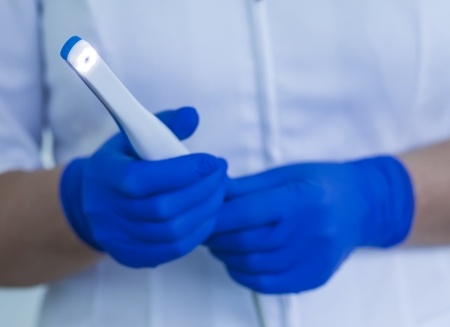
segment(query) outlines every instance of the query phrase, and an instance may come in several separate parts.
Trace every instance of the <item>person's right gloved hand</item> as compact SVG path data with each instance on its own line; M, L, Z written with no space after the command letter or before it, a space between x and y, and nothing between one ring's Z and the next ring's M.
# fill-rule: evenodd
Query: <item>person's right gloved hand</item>
M154 161L145 161L138 158L124 135L119 133L108 141L90 157L74 160L64 170L60 184L60 198L67 218L74 231L85 242L98 250L106 252L121 264L131 267L153 267L186 255L207 239L215 226L215 217L223 202L225 194L227 165L224 160L207 154L193 154L166 160ZM194 131L198 123L197 112L191 108L183 108L176 111L164 112L157 116L181 139L190 136Z

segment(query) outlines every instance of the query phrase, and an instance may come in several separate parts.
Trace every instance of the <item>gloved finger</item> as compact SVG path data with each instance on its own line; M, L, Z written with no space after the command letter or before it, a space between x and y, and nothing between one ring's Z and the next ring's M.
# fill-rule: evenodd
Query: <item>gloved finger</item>
M285 245L289 234L289 228L284 227L280 223L276 224L272 224L243 231L212 235L205 243L211 250L232 253L246 254L247 253L273 250Z
M184 238L188 235L192 233L197 229L205 222L216 216L216 214L223 202L226 187L222 186L214 192L211 195L206 201L173 219L167 221L154 223L144 222L139 222L120 219L117 227L124 233L128 234L131 238L137 242L148 243L162 243L175 242Z
M316 235L308 235L306 231L297 231L287 236L282 246L269 250L260 250L249 252L236 252L225 250L220 250L209 247L213 255L221 261L228 267L234 270L250 274L259 274L278 273L287 270L301 262L305 262L313 260L317 257L327 258L333 256L336 252L334 245L329 242L325 246L322 239L314 237ZM266 239L259 239L260 243L264 243Z
M211 174L188 186L174 191L159 194L143 198L136 198L128 199L116 204L118 210L124 218L135 220L152 221L167 221L185 212L190 209L200 205L214 194L216 190L224 188L226 184L226 165L225 161L220 161L218 169Z
M158 113L155 115L181 140L185 139L193 134L197 127L199 122L199 117L195 109L190 107L186 107L176 110L169 110ZM135 152L127 136L121 131L114 136L105 143L94 156L105 161L105 165L112 160L128 162L132 161L141 160Z
M245 273L232 269L227 270L231 277L238 283L257 292L265 294L280 294L297 293L317 288L325 284L331 277L336 268L331 266L330 266L328 262L317 259L310 261L301 263L293 268L283 272L270 274L271 273L257 275Z
M226 170L226 162L222 159L206 154L194 154L165 160L155 161L135 161L126 163L122 165L121 169L116 169L114 176L111 176L111 186L121 193L126 196L140 198L187 187L216 172Z
M273 169L252 175L234 179L230 179L229 185L227 193L227 198L231 199L254 193L279 187L287 183L307 181L308 179L308 175L311 170L312 164L305 164L301 165L297 164L298 165L285 166Z
M194 133L199 123L199 117L197 112L194 108L188 107L184 107L177 110L169 110L160 112L156 114L156 117L162 121L180 140L186 139ZM139 159L133 149L127 137L123 132L119 132L105 143L99 150L100 154L106 154L110 161L110 154L113 153L119 158L125 159L127 161Z
M294 246L285 246L272 251L258 252L243 254L232 253L213 250L210 251L215 257L221 261L230 269L244 273L257 275L261 274L280 273L289 269L297 263L296 257L298 249Z
M99 149L99 150L92 156L100 160L111 161L111 159L128 162L138 159L127 137L123 132L119 132L103 144Z
M181 140L183 140L191 136L195 131L199 123L199 116L195 108L189 107L183 107L176 110L169 110L160 112L155 115Z
M291 215L313 205L323 197L321 190L315 186L307 183L296 182L286 184L280 187L246 195L226 202L219 213L216 228L213 235L256 228L282 221L287 215Z
M140 244L119 238L116 242L110 242L111 246L107 249L105 249L114 259L126 266L135 268L154 267L162 263L166 263L184 256L191 252L209 236L215 225L215 219L213 218L205 222L193 232L182 239L174 243L148 244Z
M264 227L268 225L277 223L280 220L283 209L273 201L284 194L283 189L275 189L245 196L226 202L218 214L218 221L213 235L215 236L220 234Z

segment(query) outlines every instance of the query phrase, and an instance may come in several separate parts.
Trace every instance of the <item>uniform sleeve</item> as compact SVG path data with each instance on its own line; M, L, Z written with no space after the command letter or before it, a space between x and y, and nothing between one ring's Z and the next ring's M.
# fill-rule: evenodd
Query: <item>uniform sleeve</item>
M39 13L38 0L1 0L0 5L0 173L12 170L33 170L42 167L40 152L43 119L43 89L41 71L41 64L39 22Z

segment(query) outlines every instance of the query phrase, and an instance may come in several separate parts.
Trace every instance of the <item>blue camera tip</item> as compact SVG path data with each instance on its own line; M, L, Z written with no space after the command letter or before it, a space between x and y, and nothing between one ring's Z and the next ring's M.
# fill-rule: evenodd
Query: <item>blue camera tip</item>
M66 60L67 60L70 52L75 45L76 44L81 40L82 40L80 37L76 36L72 36L64 45L61 50L60 54L63 59Z

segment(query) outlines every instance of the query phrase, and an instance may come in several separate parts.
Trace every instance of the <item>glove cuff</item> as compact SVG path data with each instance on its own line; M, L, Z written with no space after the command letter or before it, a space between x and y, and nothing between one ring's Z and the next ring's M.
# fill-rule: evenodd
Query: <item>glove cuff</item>
M99 251L102 251L93 239L90 227L82 211L82 190L83 176L86 159L77 159L70 162L63 172L60 182L59 192L60 194L60 199L64 213L71 227L77 236L84 242L93 248Z
M369 197L368 201L372 204L370 207L372 212L368 216L370 220L365 224L367 228L364 232L362 243L367 246L390 247L400 243L406 239L410 231L413 220L415 206L413 184L408 172L401 162L396 158L389 156L382 156L353 162L358 166L362 167L364 188L369 190Z

